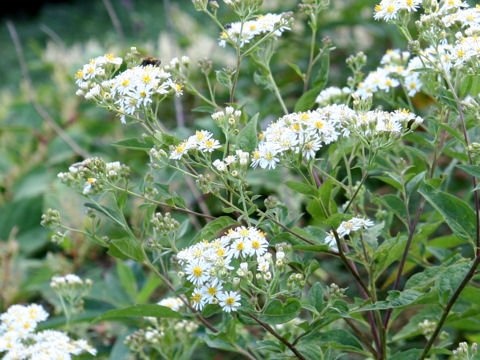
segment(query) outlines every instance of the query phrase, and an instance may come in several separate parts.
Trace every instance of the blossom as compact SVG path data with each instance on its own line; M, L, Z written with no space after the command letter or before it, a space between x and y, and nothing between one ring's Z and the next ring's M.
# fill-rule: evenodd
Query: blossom
M220 298L220 305L225 312L229 313L233 311L236 311L240 305L240 302L239 302L241 298L240 294L234 291L230 291L222 294Z
M181 299L177 297L168 297L164 299L163 299L156 304L167 307L174 311L178 311L183 305L183 303Z
M259 15L256 19L247 21L245 23L237 22L229 24L224 32L221 33L220 38L219 45L225 47L227 41L233 44L239 43L240 48L244 46L257 36L264 34L273 33L275 37L279 37L284 30L290 30L289 22L290 22L289 16L285 13L279 14L273 14L269 13L264 15Z
M40 332L35 332L38 323L47 319L49 314L44 310L42 306L35 304L31 304L26 306L20 305L13 305L8 308L6 312L0 315L0 353L4 353L2 359L70 359L72 355L78 355L84 352L88 352L92 355L96 355L96 350L92 347L83 339L73 340L66 334L60 331L52 330L44 330Z

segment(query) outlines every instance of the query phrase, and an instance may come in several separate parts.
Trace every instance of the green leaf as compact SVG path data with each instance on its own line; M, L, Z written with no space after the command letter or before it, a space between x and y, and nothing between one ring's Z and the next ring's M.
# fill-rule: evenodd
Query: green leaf
M281 324L287 322L291 320L297 316L301 308L300 302L297 299L291 298L284 303L282 303L279 299L275 299L270 302L265 309L263 313L256 314L260 320L265 322L269 324Z
M313 83L313 87L316 88L323 89L325 86L327 82L329 73L330 61L329 51L324 53L321 57L320 62L320 69Z
M310 195L314 196L318 193L317 188L311 185L305 183L292 181L287 181L286 180L285 185L291 189L299 193L306 195Z
M153 304L137 304L137 305L126 307L126 308L110 310L106 312L94 321L97 322L106 320L123 318L130 317L145 317L168 318L173 318L182 319L182 315L174 311L167 307Z
M313 306L314 306L317 311L320 312L322 308L323 300L323 290L321 284L317 282L310 289L307 298L308 303Z
M327 245L295 245L294 244L293 249L302 251L311 252L328 252L330 249L331 248Z
M300 112L310 110L314 106L315 102L316 99L318 95L323 88L323 86L321 87L316 87L304 93L300 98L295 105L294 110L296 112Z
M288 66L292 68L295 72L302 80L303 82L305 76L302 72L298 65L295 64L290 62L287 62Z
M409 349L409 350L396 353L391 357L390 356L390 360L417 360L421 354L423 350L419 349Z
M456 290L460 284L463 279L470 269L471 263L466 261L449 266L439 274L436 280L436 288L438 289L440 298L440 302L442 305L446 305L450 297Z
M238 222L231 218L226 216L222 216L206 224L203 229L199 232L197 234L191 242L194 243L204 240L212 240L219 236L220 236L221 232L231 226L236 224L239 225Z
M230 75L228 75L225 71L221 70L217 70L216 73L216 78L219 83L229 89L232 87L232 83Z
M473 239L476 232L476 218L473 209L464 201L454 196L433 188L430 186L425 184L420 187L419 191L425 198L443 217L453 232L460 237L464 239Z
M349 350L363 353L363 349L361 344L358 339L349 332L345 330L341 329L333 329L328 331L322 332L314 332L304 337L300 340L299 344L312 343L316 343L322 345L328 345L338 349Z
M470 175L479 178L480 176L480 166L470 165L457 165L457 167L461 169Z
M373 178L380 180L385 183L390 185L401 192L403 191L403 186L401 182L397 179L396 179L392 176L373 176Z
M366 311L373 310L383 310L393 308L401 308L409 305L416 302L421 298L424 293L416 290L408 289L403 291L393 290L389 291L386 301L379 301L374 304L367 305L351 311L353 313Z
M116 268L117 270L117 274L123 287L127 293L130 297L132 301L137 297L137 285L135 277L132 269L126 264L122 261L117 260Z
M130 259L134 260L138 262L143 262L144 258L140 243L134 239L128 238L124 238L122 239L116 239L111 241L108 253L111 255L124 260L126 259Z
M242 150L250 153L254 151L257 145L257 124L259 113L258 113L253 116L245 127L241 130L237 136L236 140L236 144L238 148Z
M116 142L111 145L118 147L119 147L136 150L150 151L150 150L154 145L154 143L152 137L147 137L143 138L144 142L140 140L141 138L131 138Z

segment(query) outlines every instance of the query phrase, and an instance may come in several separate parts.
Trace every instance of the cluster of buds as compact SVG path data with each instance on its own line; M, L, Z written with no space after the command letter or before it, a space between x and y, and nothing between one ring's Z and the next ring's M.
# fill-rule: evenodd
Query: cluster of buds
M187 320L182 320L177 322L176 322L174 326L173 327L174 330L178 332L178 334L191 334L197 331L197 330L199 326L195 322Z
M214 186L213 187L213 182L211 176L208 174L202 175L204 174L199 174L196 180L196 184L199 189L202 193L203 194L216 193L218 192L218 188Z
M126 180L129 174L129 168L117 161L115 162L106 162L99 158L95 157L93 158L89 158L81 162L76 163L70 166L68 172L62 172L57 175L62 182L68 186L76 188L81 188L83 195L99 193L105 186L107 182L118 182L124 180Z
M223 129L233 128L238 122L242 114L241 110L236 110L232 107L231 106L227 106L224 111L220 111L212 114L211 116L212 118L219 127Z
M298 289L303 289L306 283L304 277L304 275L300 273L294 273L290 275L287 280L287 286L291 289L293 290Z
M83 304L83 298L89 293L92 286L92 279L87 279L83 280L78 276L74 274L69 274L62 277L53 277L50 282L50 286L58 295L60 297L65 300L76 309L80 310Z
M288 259L286 256L286 252L292 251L291 250L291 245L287 243L283 242L275 245L276 253L276 259L275 264L277 268L282 269L288 261Z
M164 66L164 70L173 73L182 73L184 69L188 69L190 65L190 58L187 56L182 56L181 58L175 57L170 60L170 63Z
M340 299L345 297L345 291L348 289L344 288L340 288L337 284L333 283L328 286L327 287L327 298L331 300Z
M144 353L144 346L149 344L154 345L159 344L164 336L164 332L150 327L146 329L140 329L129 335L125 338L124 344L134 353Z
M457 349L452 351L454 357L452 358L455 360L472 360L476 358L475 354L476 356L478 349L478 345L477 343L473 343L469 348L469 345L465 342L461 342L458 347Z
M151 220L151 223L156 231L162 234L167 234L171 232L175 231L179 228L180 224L179 223L176 219L172 218L170 213L168 211L164 214L158 212L156 213L155 213Z
M240 175L245 173L250 160L250 154L241 150L236 150L235 155L230 155L226 157L222 160L218 159L211 164L220 172L224 173L228 172L232 177L236 178Z
M424 336L428 338L431 337L431 336L435 330L437 324L435 321L431 321L427 319L424 320L424 321L418 324L419 329Z
M276 208L279 204L279 199L272 195L270 195L264 200L264 204L267 210L273 209Z
M54 233L51 238L51 241L57 244L62 244L65 238L65 234L62 230L61 218L58 210L52 209L48 209L46 213L42 215L41 219L41 225L52 230Z

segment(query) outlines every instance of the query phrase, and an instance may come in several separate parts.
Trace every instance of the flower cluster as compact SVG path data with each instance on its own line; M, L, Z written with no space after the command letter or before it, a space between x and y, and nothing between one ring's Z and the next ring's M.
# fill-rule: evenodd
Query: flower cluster
M421 89L422 85L419 74L416 70L423 67L419 57L414 57L409 62L410 53L406 51L402 52L397 49L394 50L388 50L382 58L381 63L383 66L379 67L374 71L369 73L365 79L359 84L355 93L362 98L367 98L380 90L388 92L401 84L411 98Z
M423 0L382 0L375 8L375 13L374 18L377 20L382 19L386 21L396 20L402 12L416 12Z
M323 145L332 143L337 140L340 134L341 125L345 118L352 116L353 110L349 109L346 105L330 105L313 111L301 112L288 114L268 126L266 130L260 135L261 141L256 149L253 153L252 167L257 167L274 169L282 156L286 156L288 153L301 154L306 160L314 158L316 153Z
M268 13L264 15L259 15L256 19L247 21L243 23L239 22L232 23L226 26L226 30L220 34L219 46L225 47L227 41L234 45L238 43L240 47L242 47L253 39L259 35L273 33L273 36L277 37L281 36L282 32L286 30L290 30L291 15L289 13L275 14Z
M122 58L115 58L109 54L91 60L89 64L84 65L82 69L77 72L77 84L79 88L77 95L83 96L88 100L94 100L104 106L115 109L120 115L121 122L125 124L127 116L137 117L141 114L149 113L153 102L160 101L169 94L181 95L183 86L173 79L172 73L159 66L150 64L134 66L114 76L119 66L122 62ZM189 64L189 59L185 56L181 61L176 58L171 61L167 68L173 71L178 70L180 64Z
M0 315L0 352L4 360L28 359L33 360L56 359L71 359L71 355L78 355L84 352L88 352L92 355L96 355L96 350L92 347L84 340L71 340L68 335L60 331L50 330L46 330L39 332L35 332L38 323L46 320L49 315L42 306L35 304L31 304L27 306L19 305L11 305L6 312Z
M329 105L330 104L340 102L344 102L347 96L351 94L351 90L347 87L341 88L333 86L324 89L320 92L315 101L317 103L321 106Z
M210 242L203 241L193 245L179 252L177 256L186 277L195 287L191 297L192 305L200 311L206 304L219 304L225 312L236 311L240 304L241 295L235 291L223 289L231 285L235 267L240 271L239 276L248 272L248 264L244 262L239 265L239 261L255 256L259 271L268 273L270 257L265 257L268 247L268 243L263 232L253 227L246 228L242 226L235 229L229 229L227 234Z
M97 57L93 59L91 59L89 63L84 65L81 69L78 70L75 76L78 89L76 94L80 96L84 96L88 98L87 94L91 93L93 88L97 86L101 82L109 78L119 68L123 61L122 59L111 54L106 54L106 55ZM95 93L97 89L92 92Z
M95 157L86 159L84 161L76 163L70 166L68 172L62 172L57 175L62 182L69 186L81 188L84 195L97 193L105 187L106 182L115 182L126 179L129 173L129 168L117 161L115 162L106 162L99 158Z
M202 152L210 153L217 149L221 147L219 141L213 138L213 134L205 130L196 131L196 134L191 136L186 140L182 142L178 145L172 148L170 154L170 159L176 160L180 160L187 153L191 150L198 150Z
M148 65L146 66L136 66L121 73L114 78L102 84L103 89L110 89L108 97L113 101L117 109L121 114L121 122L126 123L126 115L135 116L144 111L152 104L154 100L172 93L179 95L182 93L182 85L173 81L170 73L157 66ZM107 92L101 95L106 96Z
M343 239L344 237L349 235L354 232L359 231L357 230L367 229L373 226L375 224L371 220L358 217L354 217L347 221L343 221L336 230L336 232L338 235L339 239ZM338 250L335 235L333 231L330 231L324 241L329 247L335 250Z

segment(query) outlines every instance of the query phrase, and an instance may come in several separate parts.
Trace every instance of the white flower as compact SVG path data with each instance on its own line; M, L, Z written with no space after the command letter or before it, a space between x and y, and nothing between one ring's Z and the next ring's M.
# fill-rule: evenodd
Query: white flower
M183 302L177 297L170 297L163 299L156 304L167 307L173 310L173 311L177 311L183 306Z
M199 311L202 310L206 303L206 297L204 293L203 293L201 289L195 289L192 294L191 299L192 306L197 310Z
M227 169L227 165L222 161L218 159L211 164L217 169L217 170L221 172L225 172Z
M202 259L198 259L189 263L186 270L187 279L195 285L199 286L203 284L208 281L210 277L209 272L211 265L207 263Z
M223 293L219 299L220 301L220 305L225 312L229 313L233 311L236 311L240 305L240 302L239 302L241 298L240 294L234 291L226 291L228 292Z
M202 288L201 292L204 294L205 300L208 303L215 303L219 300L218 299L222 294L223 285L222 284L219 280L215 278L210 282L206 283Z

